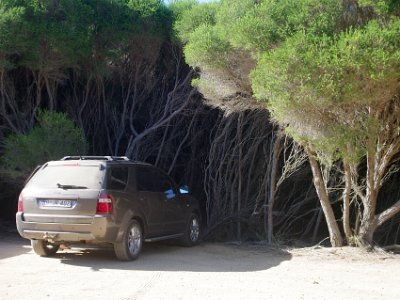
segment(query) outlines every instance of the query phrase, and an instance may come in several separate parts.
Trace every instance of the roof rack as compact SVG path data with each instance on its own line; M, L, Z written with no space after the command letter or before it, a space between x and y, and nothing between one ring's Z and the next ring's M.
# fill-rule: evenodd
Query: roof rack
M116 161L129 161L129 158L124 156L66 156L60 159L61 160L63 161L68 160L97 160Z

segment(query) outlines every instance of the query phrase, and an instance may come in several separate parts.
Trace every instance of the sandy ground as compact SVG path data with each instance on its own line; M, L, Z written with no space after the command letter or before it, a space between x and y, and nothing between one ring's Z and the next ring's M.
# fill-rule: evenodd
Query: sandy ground
M243 245L203 243L194 248L183 248L170 244L146 244L139 259L133 262L121 262L116 260L111 249L92 249L74 248L62 251L52 258L43 258L34 254L28 241L20 238L13 232L6 233L2 232L0 236L0 299L178 299L394 299L400 299L400 256L383 252L373 253L351 248L302 248L285 250L258 245Z

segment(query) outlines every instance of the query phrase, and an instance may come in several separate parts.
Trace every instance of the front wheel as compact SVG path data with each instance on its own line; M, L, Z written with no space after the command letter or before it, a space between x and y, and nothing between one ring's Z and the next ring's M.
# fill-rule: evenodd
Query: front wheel
M51 243L45 240L31 240L31 245L35 253L40 256L51 256L55 255L58 250L60 246L59 244Z
M114 249L116 256L119 260L128 261L137 259L141 251L143 240L143 234L142 229L140 225L136 220L132 220L128 225L123 234L122 241L114 243Z
M198 243L200 235L200 220L197 214L192 214L189 219L184 235L181 240L182 245L188 247L193 246Z

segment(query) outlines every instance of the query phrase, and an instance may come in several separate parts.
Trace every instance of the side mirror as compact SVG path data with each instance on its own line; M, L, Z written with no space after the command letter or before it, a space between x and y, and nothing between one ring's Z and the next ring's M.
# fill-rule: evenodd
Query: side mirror
M166 196L168 200L172 199L176 196L173 190L171 189L169 189L164 192L164 193Z
M183 194L188 194L189 192L189 187L186 185L182 186L179 188L180 193Z

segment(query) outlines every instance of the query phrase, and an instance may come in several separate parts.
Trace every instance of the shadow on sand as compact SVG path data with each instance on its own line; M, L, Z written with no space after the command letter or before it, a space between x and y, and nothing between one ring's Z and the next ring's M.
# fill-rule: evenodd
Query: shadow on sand
M145 243L140 256L136 261L122 262L117 260L112 247L99 247L84 245L77 245L69 249L59 251L54 257L38 258L43 260L50 259L60 260L62 264L88 267L95 271L105 269L155 271L176 271L199 272L248 272L265 270L278 265L283 261L291 260L291 254L281 249L266 246L246 244L240 245L232 244L202 243L198 246L189 248L176 246L173 242L161 242L157 243ZM20 237L17 232L14 224L5 226L4 221L0 233L0 260L28 253L32 250L29 241Z
M175 271L198 272L248 272L265 270L278 265L283 261L290 260L291 256L288 252L275 248L263 246L220 244L204 243L192 248L186 248L173 245L166 243L150 243L144 245L141 255L136 261L128 262L123 262L116 260L112 248L93 248L87 249L79 248L75 248L57 253L54 259L60 259L63 264L89 267L93 270L97 271L103 269L111 269L153 271Z
M17 256L23 254L25 254L31 251L30 245L30 241L22 238L17 234L7 234L1 233L0 236L0 260L11 257Z

